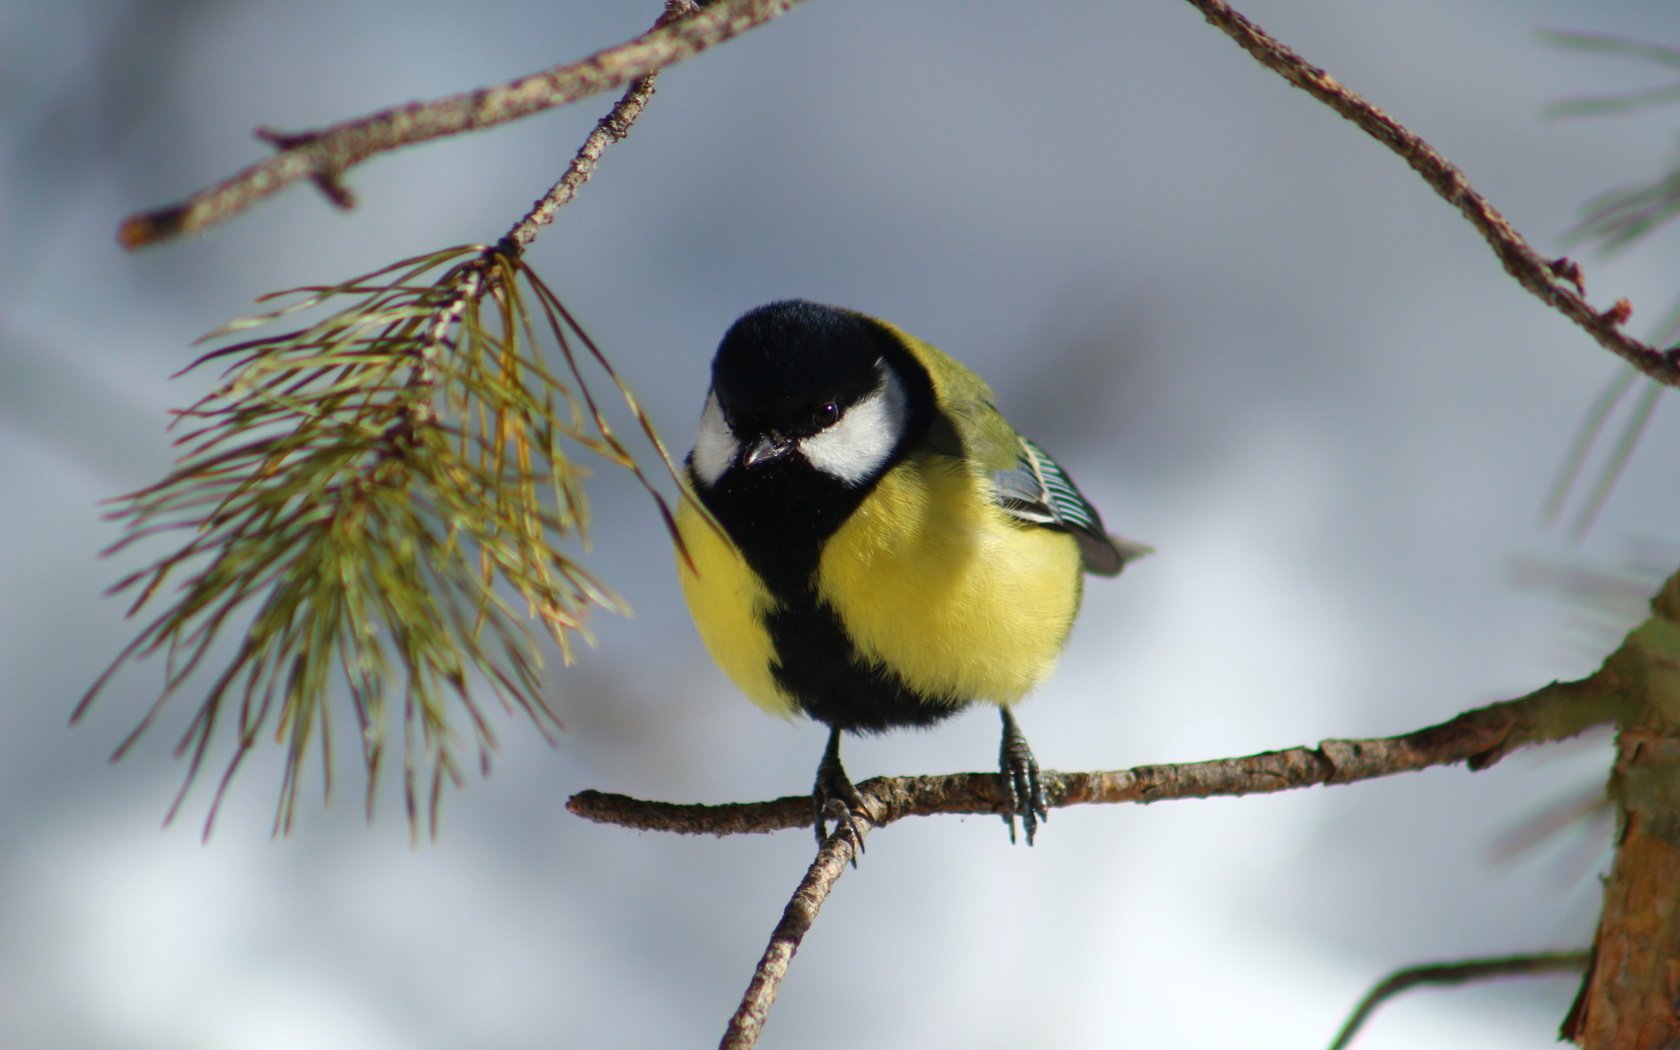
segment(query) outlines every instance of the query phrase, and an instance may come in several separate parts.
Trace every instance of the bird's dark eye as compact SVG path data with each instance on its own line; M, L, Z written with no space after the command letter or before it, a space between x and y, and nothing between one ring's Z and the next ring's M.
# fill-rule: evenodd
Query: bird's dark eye
M832 424L838 420L840 415L840 410L837 402L828 402L820 405L816 413L818 425L825 427Z

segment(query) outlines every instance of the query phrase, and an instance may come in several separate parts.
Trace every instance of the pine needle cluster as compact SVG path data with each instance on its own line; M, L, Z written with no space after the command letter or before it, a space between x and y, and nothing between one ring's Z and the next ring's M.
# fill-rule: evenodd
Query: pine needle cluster
M568 661L594 610L623 611L622 600L563 550L588 536L582 453L634 472L671 525L670 509L609 425L578 367L585 354L605 371L669 469L669 458L632 394L565 307L509 245L451 247L347 281L275 294L281 306L206 336L225 340L311 312L319 320L219 346L188 366L225 365L216 389L178 415L180 459L168 477L115 501L126 533L112 551L168 536L178 545L112 588L134 595L130 614L159 609L82 700L79 716L120 666L154 655L165 659L162 692L113 757L123 754L191 680L208 686L175 751L188 765L172 818L218 740L231 733L232 747L204 828L207 835L231 778L265 734L286 750L275 832L292 827L305 761L316 751L329 797L334 763L331 704L346 696L367 781L368 813L400 710L403 795L412 831L424 809L435 834L442 787L462 780L458 751L468 737L486 769L496 740L482 697L523 713L548 738L561 722L543 694L538 623Z

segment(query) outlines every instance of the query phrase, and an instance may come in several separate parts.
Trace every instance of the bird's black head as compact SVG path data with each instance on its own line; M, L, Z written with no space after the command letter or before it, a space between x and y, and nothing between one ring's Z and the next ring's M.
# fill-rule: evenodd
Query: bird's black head
M887 333L862 315L802 300L788 300L756 308L738 319L724 336L713 363L713 389L728 422L743 440L773 433L789 438L808 437L835 423L848 408L878 388L884 358L894 349Z
M894 330L861 314L794 299L771 304L748 312L727 331L714 358L712 392L705 410L691 463L701 488L714 488L727 473L743 484L749 474L756 486L771 483L788 474L818 472L825 480L863 491L881 476L924 428L932 414L933 388L929 375Z
M935 411L932 379L894 330L863 315L795 299L770 304L745 314L726 332L713 362L713 384L687 468L696 492L767 581L796 586L814 571L818 549L926 430Z

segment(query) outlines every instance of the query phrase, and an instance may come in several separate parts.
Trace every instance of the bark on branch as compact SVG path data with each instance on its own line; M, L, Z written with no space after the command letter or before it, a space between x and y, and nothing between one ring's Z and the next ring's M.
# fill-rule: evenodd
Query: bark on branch
M1562 1028L1562 1036L1592 1050L1629 1047L1651 1048L1680 1046L1680 576L1670 579L1653 604L1653 616L1636 630L1605 666L1618 666L1630 692L1642 699L1636 715L1621 725L1609 793L1617 806L1620 825L1587 975Z

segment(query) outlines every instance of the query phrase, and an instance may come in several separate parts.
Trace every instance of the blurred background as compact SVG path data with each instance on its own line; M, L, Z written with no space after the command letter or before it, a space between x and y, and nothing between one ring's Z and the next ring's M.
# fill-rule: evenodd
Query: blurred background
M718 336L747 307L795 294L868 310L952 351L990 379L1010 417L1067 464L1115 530L1158 547L1117 582L1094 582L1062 669L1020 713L1040 760L1067 771L1197 759L1416 728L1593 668L1641 608L1575 600L1531 581L1567 569L1671 568L1677 560L1670 448L1680 421L1663 408L1586 543L1541 524L1540 506L1589 404L1619 364L1508 279L1480 238L1393 156L1248 58L1182 3L986 4L815 3L666 74L648 111L531 257L635 386L674 449L688 447ZM203 237L126 255L113 242L122 215L179 198L260 157L253 126L300 129L505 79L587 53L645 29L655 2L440 5L115 1L0 7L0 596L0 1046L188 1049L713 1046L812 848L807 833L696 840L589 826L562 809L584 787L683 801L755 800L807 790L824 740L820 726L776 722L740 699L706 657L682 608L658 516L628 476L598 474L593 565L636 606L548 685L569 730L552 750L520 718L502 717L493 773L446 799L440 838L411 849L394 783L368 826L353 763L342 762L330 808L313 791L290 838L270 839L279 754L248 761L207 844L199 836L218 766L160 831L183 770L168 754L198 698L182 695L127 760L105 761L155 695L157 666L127 670L75 730L68 711L137 627L101 592L139 558L99 559L118 534L99 502L157 479L170 464L165 411L196 399L210 375L167 379L194 356L188 344L272 290L348 277L444 245L498 238L560 171L609 99L380 159L349 175L361 207L343 215L299 187ZM1380 974L1421 961L1586 945L1595 920L1608 823L1578 825L1516 851L1528 828L1600 786L1610 751L1601 738L1512 758L1483 775L1452 769L1277 797L1056 811L1036 849L1012 848L996 819L917 819L875 834L805 942L767 1027L764 1047L1321 1046ZM1680 8L1625 0L1363 3L1251 0L1242 11L1433 142L1550 257L1593 193L1655 176L1673 158L1675 110L1578 121L1546 116L1561 97L1649 86L1663 71L1555 47L1536 30L1556 26L1680 43ZM1548 1047L1576 984L1557 978L1410 995L1380 1012L1361 1047ZM848 744L853 776L991 768L996 716L979 710L936 730ZM1680 257L1661 235L1610 260L1583 254L1594 302L1629 296L1644 335L1673 301Z

